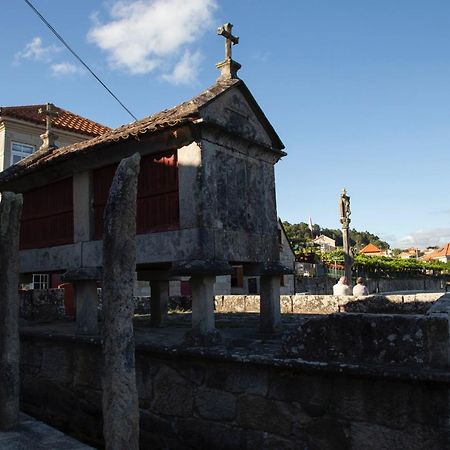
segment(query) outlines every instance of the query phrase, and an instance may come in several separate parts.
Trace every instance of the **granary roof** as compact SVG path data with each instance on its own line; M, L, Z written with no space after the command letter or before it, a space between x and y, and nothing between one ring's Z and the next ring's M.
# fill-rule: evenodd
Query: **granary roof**
M140 120L109 131L91 139L60 148L39 150L0 173L0 183L6 182L39 169L44 166L63 161L63 160L93 151L98 148L112 143L135 138L145 134L156 132L189 123L196 123L201 117L201 109L232 88L238 88L249 104L260 122L270 137L273 144L273 149L283 154L282 150L284 146L277 134L243 81L239 79L219 79L215 84L197 96L188 101Z
M98 136L112 129L93 121L56 106L53 108L57 115L52 121L52 126L58 129L61 129L90 136ZM7 118L13 118L45 126L46 118L45 114L39 113L40 109L45 111L46 105L27 105L25 106L14 106L0 107L0 120Z
M360 250L360 253L382 253L382 250L375 245L371 243L368 243L364 248Z

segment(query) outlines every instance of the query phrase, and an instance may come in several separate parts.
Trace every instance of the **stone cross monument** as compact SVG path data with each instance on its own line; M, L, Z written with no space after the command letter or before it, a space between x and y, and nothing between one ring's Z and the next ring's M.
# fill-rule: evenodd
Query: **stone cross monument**
M47 149L51 149L56 148L55 140L59 137L55 135L52 129L52 119L58 116L58 112L55 109L54 105L51 103L47 103L45 110L41 108L37 111L41 114L44 114L46 117L46 132L40 136L43 141L42 146L41 144L40 150Z
M215 66L222 72L218 80L230 79L234 79L238 78L237 71L241 68L240 64L232 59L232 45L235 45L239 43L239 38L231 34L232 29L233 25L231 23L227 23L222 26L218 28L217 33L225 38L225 59Z
M350 215L351 214L350 207L350 198L347 194L345 187L342 191L339 201L340 221L342 225L343 244L344 254L344 259L345 275L349 284L351 284L352 276L352 270L353 260L350 247L349 233Z

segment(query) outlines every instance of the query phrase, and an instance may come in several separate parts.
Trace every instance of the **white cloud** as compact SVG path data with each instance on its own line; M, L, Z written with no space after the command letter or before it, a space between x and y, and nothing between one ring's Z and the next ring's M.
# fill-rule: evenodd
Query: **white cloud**
M74 64L67 62L63 62L59 63L51 64L50 68L52 75L57 77L59 76L63 76L77 74L83 74L85 71L80 67Z
M88 39L107 53L111 67L124 70L131 74L146 74L157 69L166 73L164 79L178 83L183 72L192 81L196 69L189 70L186 65L191 61L198 65L200 60L199 52L192 53L186 48L195 42L207 30L212 28L213 13L217 5L217 0L130 0L128 1L114 1L110 10L111 20L100 25L96 14L94 25L88 33ZM176 63L174 62L179 55L184 50L182 58Z
M41 37L38 36L33 38L24 48L24 49L15 54L15 63L22 59L26 59L34 61L45 62L50 62L55 54L62 50L61 48L55 45L43 46Z
M432 229L428 229L418 230L413 232L408 235L401 238L395 243L395 247L403 248L412 247L425 248L429 246L435 246L433 245L443 246L445 243L450 242L450 228L436 228Z
M199 51L192 53L188 50L186 50L181 58L178 62L173 69L172 73L163 75L162 78L171 83L176 85L181 84L189 84L196 80L196 79L200 64L203 58Z

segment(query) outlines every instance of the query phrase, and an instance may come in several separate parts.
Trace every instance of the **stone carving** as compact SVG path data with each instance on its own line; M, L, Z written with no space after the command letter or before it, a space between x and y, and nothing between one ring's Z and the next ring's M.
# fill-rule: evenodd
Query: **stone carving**
M216 67L222 72L218 80L234 79L238 78L237 72L241 67L241 65L232 59L232 45L235 45L239 43L239 37L233 36L231 33L233 25L231 23L227 23L222 26L218 28L217 33L225 38L225 59L217 64Z
M342 226L343 241L344 259L345 275L347 279L348 284L351 285L352 277L352 272L353 258L351 253L349 235L350 213L351 215L350 206L350 198L347 194L345 187L342 191L339 201L340 219Z
M103 305L104 313L103 336L103 355L104 359L103 376L103 421L105 444L107 450L139 450L139 412L135 370L135 354L134 335L132 319L134 310L133 297L134 276L136 263L136 205L137 185L140 166L140 157L137 152L132 157L122 160L113 179L105 212L104 223L103 256Z
M3 192L0 204L0 328L0 430L8 430L15 427L18 423L19 415L19 394L20 384L19 357L20 349L18 323L19 319L19 300L18 296L19 274L19 246L20 220L23 200L22 195L9 192Z
M46 117L46 132L40 136L43 141L42 146L41 144L40 150L49 149L53 149L57 147L55 142L58 137L53 131L52 126L52 118L57 117L59 113L54 109L54 105L51 103L47 103L44 111L41 107L38 111L40 114L44 114Z

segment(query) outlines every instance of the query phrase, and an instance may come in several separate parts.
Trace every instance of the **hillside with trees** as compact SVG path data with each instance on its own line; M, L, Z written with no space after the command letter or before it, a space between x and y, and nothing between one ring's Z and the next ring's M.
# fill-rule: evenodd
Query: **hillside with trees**
M337 248L343 246L342 235L342 231L339 229L322 228L316 224L313 225L313 234L311 231L307 223L301 222L297 224L291 224L286 221L283 224L287 235L296 251L301 251L301 250L312 246L312 234L317 237L322 234L335 240ZM381 240L378 236L366 231L358 231L355 229L350 229L350 245L354 248L356 252L368 244L371 243L382 249L389 249L390 247L388 243Z

